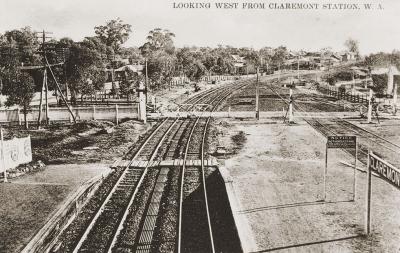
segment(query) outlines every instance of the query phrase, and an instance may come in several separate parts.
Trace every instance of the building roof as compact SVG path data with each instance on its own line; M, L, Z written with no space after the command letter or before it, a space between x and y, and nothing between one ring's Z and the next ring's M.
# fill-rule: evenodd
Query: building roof
M231 55L234 60L239 63L245 63L245 59L242 57L238 55Z
M127 70L128 69L129 69L134 72L142 72L144 68L144 66L139 64L140 65L126 65L121 67L117 69L114 70L117 72L123 72Z

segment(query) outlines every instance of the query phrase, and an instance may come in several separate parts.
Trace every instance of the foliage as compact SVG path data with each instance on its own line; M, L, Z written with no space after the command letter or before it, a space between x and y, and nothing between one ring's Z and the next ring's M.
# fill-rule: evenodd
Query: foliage
M109 47L111 47L114 52L114 53L118 53L120 49L122 44L123 44L128 40L130 32L131 33L132 32L130 24L126 24L119 18L117 18L117 19L109 21L104 25L96 26L95 28L95 32L98 37L103 44Z
M372 75L373 85L371 88L378 96L385 94L388 79L386 75Z
M167 30L163 30L159 28L150 31L147 37L147 41L140 49L143 55L147 60L148 76L151 83L152 88L160 88L163 84L167 84L171 81L173 76L175 72L176 62L175 49L172 39L175 35Z
M159 28L154 28L156 29L151 30L148 35L147 38L147 42L141 47L140 48L141 51L144 56L148 56L153 52L160 50L164 51L169 54L173 54L175 49L173 41L173 40L176 35L168 30Z
M15 82L15 76L20 66L26 66L35 65L41 63L40 56L36 53L39 48L39 44L36 38L36 34L28 27L17 30L6 31L4 35L0 35L0 78L3 84L7 85L8 82L12 82L12 78Z
M371 54L365 58L364 64L371 69L378 67L388 67L389 65L393 65L400 69L400 51L394 51L391 53L386 53L380 52L375 54Z
M35 87L33 78L27 73L16 70L16 71L10 80L6 84L3 88L4 94L8 95L5 105L8 106L17 105L22 107L25 118L25 128L27 128L27 121L26 116L30 107L31 102L35 91Z
M66 60L65 65L66 74L68 85L71 91L71 99L73 102L76 101L77 94L85 95L89 95L94 94L95 90L100 90L107 78L106 74L104 70L105 68L102 60L102 56L100 52L94 48L90 47L91 44L86 41L80 43L73 43L69 49L69 56Z
M152 84L152 88L160 88L162 84L166 84L171 81L174 73L174 67L176 59L174 55L171 55L162 50L158 50L151 53L150 57L149 55L147 66L148 66L148 75L150 80Z
M360 53L359 55L359 42L357 40L350 38L348 38L345 42L344 44L345 46L349 51L350 52L354 53L357 56L355 57L359 57Z
M330 76L325 77L327 82L331 85L335 85L337 83L335 82L344 81L351 81L353 78L353 72L344 70L343 71L339 71L329 75Z
M126 96L132 95L135 93L135 89L138 87L140 82L144 82L144 76L142 75L138 75L138 73L132 71L131 69L127 68L125 72L125 76L119 85L120 91L122 93L128 95Z

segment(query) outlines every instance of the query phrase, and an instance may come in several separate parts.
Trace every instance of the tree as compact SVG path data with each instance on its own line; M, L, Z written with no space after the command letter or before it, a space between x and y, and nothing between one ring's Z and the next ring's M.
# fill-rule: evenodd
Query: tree
M206 73L207 69L203 64L203 63L206 59L206 58L203 53L195 48L191 49L192 48L185 47L177 52L177 60L182 67L183 65L183 71L188 78L193 81L199 81Z
M16 68L22 65L27 66L32 65L36 65L41 64L40 56L36 53L39 48L39 44L36 38L35 34L30 27L26 27L18 30L5 31L4 35L0 36L0 78L2 83L6 83L16 72Z
M126 67L125 72L125 74L120 84L119 88L122 93L127 95L127 99L129 102L129 97L135 93L135 89L138 87L140 82L144 82L144 76L142 75L140 75L132 70Z
M390 53L385 53L381 52L379 53L371 54L365 58L364 64L371 69L375 67L386 67L390 65L394 65L398 68L400 68L400 52L398 51L394 51Z
M272 63L276 66L282 66L285 61L286 60L288 56L288 52L286 47L282 46L279 47L274 49L273 48Z
M213 70L216 74L221 74L219 75L233 73L235 70L234 63L234 59L232 58L232 54L230 46L224 47L220 45L219 44L218 48L214 49L213 52L217 57L217 61L216 65Z
M271 63L272 65L273 49L269 47L263 47L265 48L261 48L259 52L260 56L261 63L262 67L266 66L266 70L269 71L270 67Z
M96 34L101 41L103 43L107 46L112 48L114 53L119 53L122 44L124 44L129 38L130 33L132 32L131 26L132 25L123 23L123 21L119 18L115 19L117 20L112 20L107 22L106 25L97 26L94 28Z
M1 55L0 60L0 76L2 87L2 93L8 96L5 105L9 107L13 105L21 106L24 114L25 127L28 128L27 119L27 115L33 95L35 91L35 83L32 75L37 73L39 71L29 73L21 71L20 67L41 64L40 56L36 53L39 48L39 44L36 38L36 34L32 31L30 27L27 27L17 30L6 31L0 38L0 51Z
M349 51L350 52L354 53L357 58L360 56L359 51L359 42L357 40L350 38L348 38L345 42L344 44L345 46Z
M14 68L14 74L10 80L6 84L3 89L4 94L8 95L5 105L8 107L13 105L17 105L23 107L24 120L24 124L26 129L28 128L27 115L35 90L35 86L33 78L27 73L22 72Z
M176 62L175 49L172 38L175 36L173 33L168 30L162 30L161 28L157 28L150 31L147 37L147 41L144 45L139 48L147 61L148 71L148 75L153 87L157 88L164 84L169 83L172 79L173 75L175 71Z
M152 30L148 34L147 38L147 42L140 48L142 52L142 53L145 57L150 54L150 53L158 50L162 50L169 54L173 54L175 49L173 39L175 36L175 34L166 29L156 28Z
M132 64L145 61L144 60L144 57L143 57L139 48L135 47L130 47L126 48L122 47L120 51L120 54L123 59L128 59L130 64Z
M148 59L148 76L154 88L158 88L165 84L169 83L172 79L174 72L174 68L176 60L175 55L171 55L162 50L158 50L151 53Z
M132 32L130 24L125 24L119 17L115 20L107 21L106 25L97 26L94 28L97 36L103 44L107 46L107 53L106 53L109 64L109 68L111 68L112 74L112 92L115 93L116 91L116 87L114 81L114 70L115 66L114 65L116 57L121 51L121 45L125 43L129 38L130 33Z
M71 93L71 102L75 104L77 95L80 94L82 99L82 95L93 95L96 91L101 89L103 85L107 78L104 65L102 59L102 54L97 50L88 46L87 42L73 43L69 49L69 56L66 60L66 74L68 85L70 89Z

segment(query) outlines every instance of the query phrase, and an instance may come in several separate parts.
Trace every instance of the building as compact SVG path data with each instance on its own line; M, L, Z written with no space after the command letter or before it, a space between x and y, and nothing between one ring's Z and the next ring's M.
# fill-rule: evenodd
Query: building
M340 53L341 59L343 62L354 61L356 60L356 54L352 52L344 51L346 52L342 52Z

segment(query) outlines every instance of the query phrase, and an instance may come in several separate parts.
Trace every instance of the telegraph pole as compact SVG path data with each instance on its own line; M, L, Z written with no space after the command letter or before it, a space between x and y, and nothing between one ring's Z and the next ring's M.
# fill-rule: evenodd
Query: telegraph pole
M368 106L367 119L367 123L371 123L372 117L372 115L373 97L372 89L370 87L369 91Z
M111 74L112 84L112 91L115 95L116 93L115 78L115 72L114 68L115 60L115 54L114 52L112 58L111 62L111 66L112 70Z
M260 115L259 106L259 69L257 66L257 70L256 87L256 118L258 121L260 117L259 113Z
M299 54L297 61L297 76L298 80L300 80L299 65L300 56Z
M41 33L40 37L42 41L41 43L42 45L42 54L43 74L43 81L40 98L39 110L38 125L38 129L40 129L43 98L43 89L45 89L45 103L46 125L50 124L49 123L49 115L48 96L48 92L47 75L46 54L46 39L51 39L52 37L45 36L48 34L52 34L52 32L47 32L43 30L44 31L38 33Z
M281 72L280 67L280 63L278 63L278 82L280 82Z

